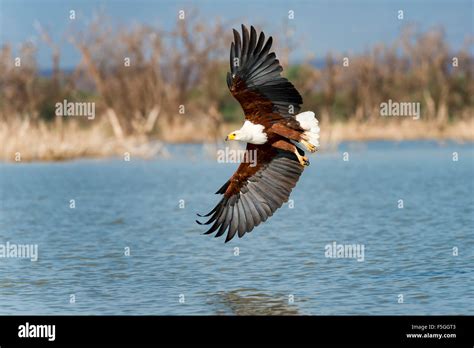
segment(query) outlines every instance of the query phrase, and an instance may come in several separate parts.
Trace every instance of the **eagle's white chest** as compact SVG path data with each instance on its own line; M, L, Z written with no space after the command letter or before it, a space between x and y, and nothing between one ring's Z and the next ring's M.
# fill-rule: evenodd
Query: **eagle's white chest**
M260 145L266 143L267 139L267 135L264 131L264 126L260 124L255 124L250 121L246 120L240 130L241 140L245 141L252 144L256 144Z

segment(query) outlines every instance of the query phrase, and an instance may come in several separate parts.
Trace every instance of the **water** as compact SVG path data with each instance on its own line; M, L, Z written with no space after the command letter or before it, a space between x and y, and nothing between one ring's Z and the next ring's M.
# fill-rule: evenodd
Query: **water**
M335 153L322 153L311 157L311 162L292 194L294 208L285 205L268 221L243 238L224 244L224 239L201 235L204 229L194 222L196 212L207 212L219 199L214 193L235 170L236 164L220 164L205 155L202 146L170 146L171 158L150 161L84 160L60 163L0 164L0 243L38 244L39 260L0 258L0 314L145 314L149 315L212 314L307 314L315 315L382 314L470 314L474 312L473 288L474 270L474 145L440 144L432 142L375 142L366 144L344 144ZM365 252L363 260L325 258L325 246L334 242L342 244L363 244ZM341 160L344 151L349 153L349 162ZM452 161L452 152L458 152L459 162ZM70 199L75 199L75 209L70 209ZM184 200L185 208L179 209L180 200ZM131 256L123 256L128 246ZM458 256L453 256L453 248L458 248ZM404 209L397 208L402 198Z

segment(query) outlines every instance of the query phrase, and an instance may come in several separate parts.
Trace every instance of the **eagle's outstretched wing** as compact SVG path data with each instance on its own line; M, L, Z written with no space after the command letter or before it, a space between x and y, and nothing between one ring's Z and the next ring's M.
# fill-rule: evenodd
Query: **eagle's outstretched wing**
M234 41L231 45L230 54L230 71L227 75L227 84L232 94L240 103L244 111L246 118L254 123L264 124L279 121L283 118L290 118L298 113L303 102L300 94L290 82L279 73L283 70L274 52L270 52L272 41L272 36L265 43L265 36L262 31L257 39L257 33L252 25L250 33L246 27L242 24L242 41L239 33L234 29Z
M258 145L247 144L247 154L251 151L256 151L256 166L252 167L249 161L244 160L229 181L227 181L215 194L223 194L223 198L205 217L211 216L207 222L203 223L197 221L200 225L213 223L211 227L205 234L209 234L217 231L215 237L219 237L227 231L226 243L232 239L238 231L239 238L272 215L283 203L287 201L292 190L304 169L300 164L295 155L291 153L277 150L269 145Z

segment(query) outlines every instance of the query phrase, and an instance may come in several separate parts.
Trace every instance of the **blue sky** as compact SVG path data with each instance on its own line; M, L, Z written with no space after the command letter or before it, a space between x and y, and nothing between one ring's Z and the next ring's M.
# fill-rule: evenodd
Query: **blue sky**
M296 60L311 55L321 59L329 52L341 52L356 53L361 52L380 42L390 43L397 37L402 26L409 23L415 23L420 29L424 30L434 27L444 27L449 44L456 49L460 47L469 35L473 36L473 2L469 0L409 0L405 1L393 0L276 0L233 0L229 1L209 0L194 1L172 0L43 0L0 0L0 43L10 42L16 50L20 43L29 40L40 42L34 24L37 20L52 33L55 40L59 41L70 26L69 10L75 9L77 17L72 25L80 28L90 21L93 14L101 10L115 22L125 25L136 23L144 23L166 29L172 28L177 18L177 14L180 9L197 8L202 18L210 22L218 18L233 27L238 27L241 23L261 25L269 35L278 36L279 30L290 9L294 11L295 19L289 23L295 28L295 34L304 39L304 45L291 54L292 59ZM62 48L61 64L63 68L71 67L78 63L79 55L69 44L63 43ZM40 68L47 69L51 67L50 50L41 44L38 54ZM397 10L404 10L404 20L398 20Z

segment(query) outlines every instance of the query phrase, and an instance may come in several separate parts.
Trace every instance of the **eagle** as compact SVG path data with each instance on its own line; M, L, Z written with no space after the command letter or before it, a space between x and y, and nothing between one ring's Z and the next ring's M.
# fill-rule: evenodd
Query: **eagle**
M258 35L253 25L249 30L242 24L242 38L238 31L233 29L234 38L230 48L230 71L227 75L227 84L231 93L241 105L245 115L245 122L241 128L230 133L225 140L235 140L247 143L244 157L235 173L216 193L223 195L218 204L206 215L197 214L200 218L211 217L205 222L195 221L201 225L213 225L203 234L210 234L216 232L215 237L220 237L227 232L226 243L237 234L239 238L266 220L287 201L305 167L310 164L301 146L310 152L315 152L319 147L319 123L312 111L300 112L302 97L290 81L280 75L283 69L271 48L273 40L271 36L266 40L263 31ZM247 159L252 150L256 155L256 163L251 164Z

